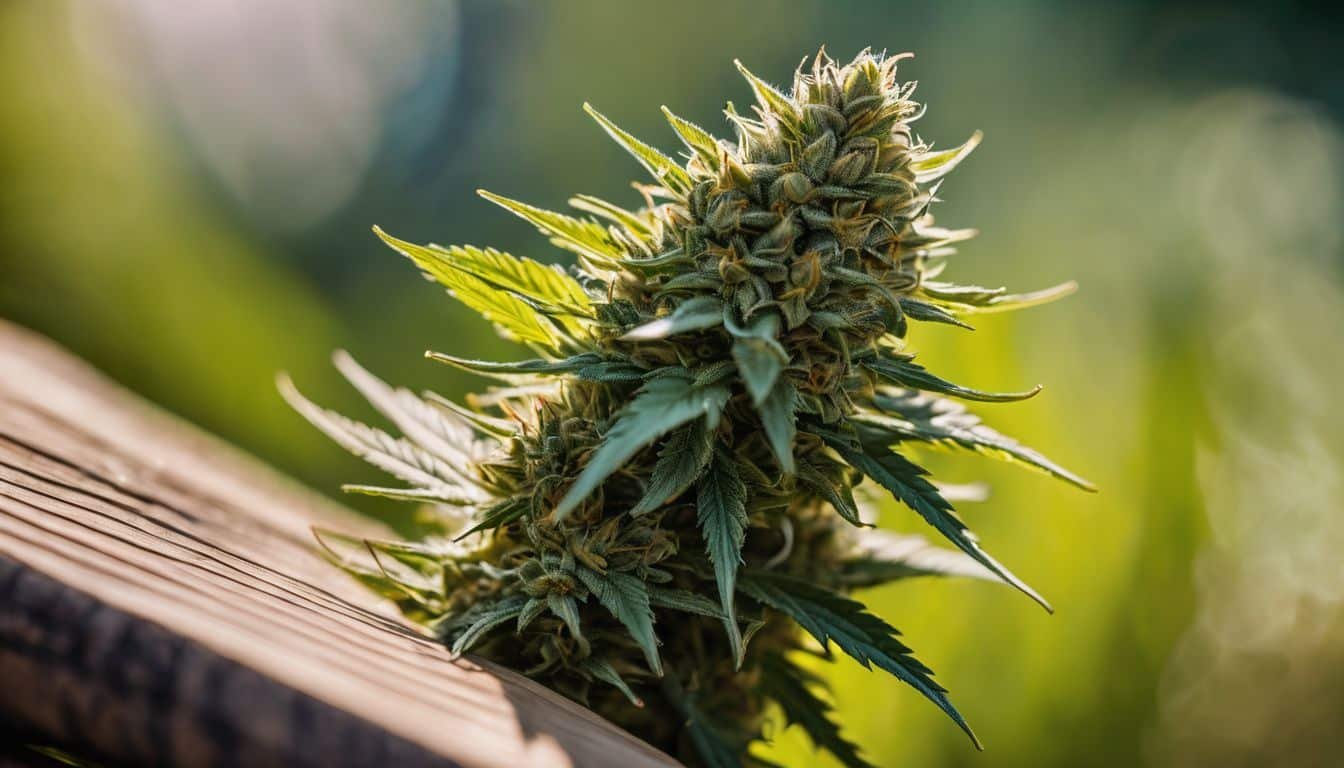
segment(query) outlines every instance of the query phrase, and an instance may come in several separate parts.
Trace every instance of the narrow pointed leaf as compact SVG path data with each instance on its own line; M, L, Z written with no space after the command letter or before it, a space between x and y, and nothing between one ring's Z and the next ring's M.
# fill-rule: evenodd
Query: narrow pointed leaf
M586 317L593 315L592 302L577 280L558 268L489 248L480 248L473 246L444 246L430 245L429 250L438 255L451 268L466 272L497 287L530 299L540 306Z
M697 386L689 379L676 376L665 376L646 383L631 403L618 413L615 423L603 438L598 448L589 459L587 465L553 512L557 519L563 519L610 475L620 469L634 454L671 430L698 417L718 416L727 401L730 391L723 385Z
M740 659L741 639L736 626L734 599L736 580L748 519L745 506L747 490L732 460L717 451L699 485L697 497L697 517L706 548L713 565L721 603L734 652Z
M1065 481L1083 490L1096 492L1096 485L1053 461L1044 455L989 427L960 403L911 390L883 390L874 399L874 404L884 415L871 414L858 417L866 424L877 427L897 440L915 440L941 447L968 450L993 458L1025 466Z
M798 109L793 100L775 88L753 74L738 60L734 60L734 64L743 77L747 80L762 109L781 118L797 120L798 116Z
M915 172L917 183L924 184L937 180L951 171L977 147L983 138L982 132L977 130L965 143L958 147L951 149L926 153L911 163L909 168Z
M795 385L786 377L779 377L775 383L769 395L757 408L768 443L782 471L786 474L793 474L796 468L793 452L793 444L796 434L796 420L797 394Z
M725 308L725 326L735 338L732 349L732 354L744 383L755 404L759 406L771 392L777 379L789 360L787 352L777 339L780 324L779 315L772 313L762 313L746 327L740 327L734 322L729 311Z
M712 135L697 125L676 115L667 107L663 105L662 110L666 118L688 149L700 157L711 170L717 170L720 150L718 143Z
M664 608L714 618L724 618L724 614L719 604L697 593L686 590L668 588L650 585L649 590L650 605L656 608Z
M993 393L972 389L954 384L931 373L922 366L912 361L872 357L862 361L862 365L883 378L901 386L983 402L1008 402L1024 400L1034 396L1043 388L1039 385L1022 392Z
M690 191L692 184L689 176L683 168L673 160L617 126L586 102L583 109L600 124L605 131L646 169L654 179L671 191L683 195Z
M604 362L602 356L596 353L586 353L559 360L545 360L537 359L514 362L501 362L473 360L432 351L425 354L427 358L448 364L469 372L500 378L506 381L515 381L521 376L560 374L577 372L585 367Z
M798 463L797 478L799 482L827 501L838 514L849 523L857 527L863 526L859 511L848 482L843 480L833 481L815 464L809 460L803 460Z
M839 726L832 718L833 706L813 692L812 688L824 685L819 678L777 654L772 654L764 658L761 665L762 673L759 690L779 705L788 724L800 725L816 747L830 752L847 768L875 768L859 755L858 747L841 735Z
M480 519L476 524L456 536L454 541L459 541L471 535L484 530L490 530L500 527L520 518L528 512L528 506L525 501L518 499L506 499L485 510Z
M661 449L644 496L630 511L631 515L637 516L653 510L679 496L696 482L708 463L712 454L713 436L702 420L695 420L671 434Z
M1040 595L982 550L973 535L956 515L951 506L925 477L925 471L902 456L884 447L873 447L866 450L827 432L821 437L852 466L889 491L899 500L916 512L945 537L963 551L1035 601L1050 613L1054 609Z
M473 484L472 474L462 468L469 462L477 447L470 425L458 418L428 403L425 399L406 389L392 387L360 366L348 353L339 350L333 354L333 361L340 372L368 401L372 406L400 429L412 442L431 453L449 469L465 488Z
M600 658L590 657L583 660L580 664L580 668L587 672L596 679L615 687L635 706L641 708L645 706L644 702L629 686L610 663Z
M509 291L496 287L468 272L448 267L435 251L394 238L375 227L375 232L388 244L415 262L424 271L449 290L454 297L496 325L500 332L508 338L524 342L538 343L555 349L565 337L554 324L538 313L534 307Z
M603 226L593 221L583 220L534 206L483 190L477 190L480 196L504 208L534 225L544 234L551 237L553 243L560 247L591 259L597 264L610 267L619 266L625 256L623 249L613 241L610 235Z
M932 545L922 536L896 534L886 530L872 529L858 534L855 554L841 563L838 570L841 581L849 587L856 588L877 586L891 581L922 576L957 576L1001 582L998 576L970 556L958 551Z
M964 719L947 698L944 689L932 679L932 671L912 656L911 650L897 639L899 633L884 621L868 612L862 604L799 579L765 571L752 571L744 574L740 582L742 591L757 601L793 618L825 648L831 641L865 667L875 665L913 687L945 712L979 747L979 743Z
M345 484L340 487L343 492L391 499L458 506L472 506L479 501L476 497L468 495L448 486L441 486L426 488L400 488L355 484Z
M965 287L948 284L928 282L921 286L921 292L925 295L952 307L958 312L983 314L1021 309L1045 304L1072 294L1077 290L1077 282L1069 281L1046 289L1019 294L1006 294L1003 289L983 289L973 286Z
M441 461L431 453L407 440L395 437L316 405L302 396L287 377L280 377L277 382L281 393L290 405L316 427L353 454L384 471L410 483L427 488L456 490L455 474Z
M905 315L915 320L926 322L936 322L954 326L973 331L973 327L938 305L903 296L900 300L901 307Z
M524 595L515 595L503 599L497 603L480 603L480 610L469 611L466 617L471 622L460 632L454 632L450 651L456 657L468 651L478 643L493 629L507 622L515 620L525 608L528 598Z
M677 334L702 330L720 325L722 321L722 303L714 297L700 296L684 301L668 316L646 323L624 334L621 339L625 341L639 341L664 339Z
M642 580L630 574L611 571L605 574L580 566L576 571L580 581L595 595L600 603L619 621L624 625L643 652L650 669L657 676L663 676L662 664L657 649L658 643L653 630L653 615L646 586Z
M643 238L650 236L653 232L650 223L640 214L629 211L609 202L590 195L577 195L569 200L569 204L576 209L607 219L623 228L633 235Z

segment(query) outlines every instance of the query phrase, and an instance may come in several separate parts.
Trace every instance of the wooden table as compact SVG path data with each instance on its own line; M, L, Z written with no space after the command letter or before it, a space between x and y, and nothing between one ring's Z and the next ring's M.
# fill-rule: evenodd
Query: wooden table
M110 764L281 766L669 766L675 761L589 712L516 674L475 659L451 660L443 647L415 631L352 580L315 555L309 525L376 534L378 526L314 494L210 437L150 407L40 338L0 321L0 724Z

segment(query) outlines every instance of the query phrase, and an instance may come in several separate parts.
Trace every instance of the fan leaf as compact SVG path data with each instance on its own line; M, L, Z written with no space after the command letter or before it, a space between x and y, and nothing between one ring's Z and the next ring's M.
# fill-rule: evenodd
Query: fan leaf
M748 523L746 508L747 490L732 460L717 451L699 485L697 496L697 519L713 566L726 625L735 655L741 661L742 645L735 618L734 599L737 572L741 561L741 552Z
M753 599L793 618L825 648L832 642L865 667L876 665L914 688L937 705L979 746L978 741L964 719L947 698L944 689L932 679L932 671L911 655L912 651L897 639L899 633L884 621L868 612L862 604L799 579L771 572L753 570L743 574L739 583L742 591Z
M1054 610L1045 599L981 549L975 538L954 512L952 507L926 478L927 472L899 454L880 446L865 449L831 433L822 433L823 439L853 467L892 493L896 498L916 512L957 547L1042 606L1050 613Z

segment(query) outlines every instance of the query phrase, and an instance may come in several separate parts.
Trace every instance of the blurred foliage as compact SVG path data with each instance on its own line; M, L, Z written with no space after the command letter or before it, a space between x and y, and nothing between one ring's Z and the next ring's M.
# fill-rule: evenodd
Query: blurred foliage
M946 189L948 220L976 222L984 234L959 254L954 269L993 284L1033 285L1077 277L1080 295L1048 310L982 318L974 335L934 327L920 337L921 360L953 379L991 390L1044 382L1042 397L992 414L995 425L1069 461L1103 489L1093 498L981 461L930 454L938 477L991 480L994 498L965 511L984 541L1057 606L1052 618L981 583L948 581L876 590L867 599L920 647L988 747L978 755L912 693L850 664L832 673L839 715L879 765L1334 765L1344 744L1344 618L1343 421L1332 399L1344 382L1341 145L1344 69L1333 46L1341 27L1326 3L1234 7L1198 2L1167 4L764 2L690 0L676 4L431 2L435 14L453 14L454 30L405 40L427 50L380 83L368 166L340 202L299 231L275 228L305 180L282 174L260 218L203 158L185 97L206 99L216 120L250 126L258 114L235 106L268 79L162 88L146 38L182 33L178 26L143 24L150 0L13 0L0 8L0 315L49 334L148 397L330 492L343 480L377 478L310 431L275 395L273 373L287 368L314 398L346 412L358 409L324 358L342 345L387 379L456 396L480 382L418 360L429 346L476 358L521 355L375 243L373 223L417 241L486 242L541 258L551 250L471 193L480 186L556 208L574 188L619 200L630 172L576 107L588 100L633 132L674 148L657 106L717 128L720 94L749 98L727 64L736 56L776 81L821 43L841 57L869 45L918 53L908 71L937 109L918 128L949 145L980 127L987 140ZM287 49L376 60L377 35L329 45L301 30L282 30L303 44L211 51L285 69ZM800 734L780 732L773 755L786 765L819 765ZM406 1L357 18L392 28L427 5ZM291 118L322 142L322 120L296 110ZM261 14L262 4L203 2L194 6ZM294 1L321 20L324 3Z

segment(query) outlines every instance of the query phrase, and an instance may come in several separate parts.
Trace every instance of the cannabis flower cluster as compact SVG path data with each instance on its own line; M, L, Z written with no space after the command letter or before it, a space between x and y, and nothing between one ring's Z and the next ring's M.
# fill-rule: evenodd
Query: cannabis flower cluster
M589 106L586 111L652 176L635 211L587 195L573 198L571 216L482 192L578 257L567 271L487 248L411 244L377 232L425 273L537 356L521 362L483 362L430 352L432 358L503 382L463 404L389 387L340 354L339 369L402 434L399 438L319 408L281 381L293 406L336 441L409 485L403 488L351 486L347 490L421 502L433 511L441 532L418 541L355 541L330 532L319 536L333 559L461 653L470 650L520 671L581 702L693 766L764 764L747 749L761 737L773 706L848 766L868 764L835 724L819 678L798 660L807 653L829 658L833 647L914 687L970 734L966 723L893 627L847 596L853 589L933 572L1000 579L1045 602L979 547L941 489L900 449L912 443L972 451L1025 463L1085 488L1087 482L981 423L951 398L994 402L1026 398L1038 390L996 395L953 384L918 365L904 346L912 321L965 325L964 316L1040 303L1071 291L1071 284L1023 296L938 280L952 246L974 232L937 228L928 213L941 179L977 145L978 135L959 148L934 152L911 133L922 110L895 74L901 58L865 53L843 66L822 53L799 69L787 94L740 68L757 99L753 118L726 107L737 141L723 141L668 111L667 119L687 149L680 163L626 133ZM892 493L960 552L877 531L854 497L864 480Z

